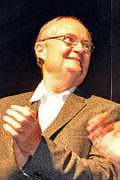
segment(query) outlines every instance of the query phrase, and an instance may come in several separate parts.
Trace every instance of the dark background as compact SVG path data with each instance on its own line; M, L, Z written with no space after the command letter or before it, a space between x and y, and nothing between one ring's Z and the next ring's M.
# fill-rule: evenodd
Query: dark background
M84 90L96 95L111 99L117 102L120 102L120 34L120 3L116 0L72 0L32 0L34 1L26 0L2 0L0 3L0 98L11 95L28 91L35 89L38 83L41 79L41 73L39 69L36 64L36 59L34 53L34 44L40 28L43 24L55 17L62 15L69 16L73 15L78 17L89 30L92 34L93 42L96 47L95 51L92 55L91 63L88 76L82 86Z

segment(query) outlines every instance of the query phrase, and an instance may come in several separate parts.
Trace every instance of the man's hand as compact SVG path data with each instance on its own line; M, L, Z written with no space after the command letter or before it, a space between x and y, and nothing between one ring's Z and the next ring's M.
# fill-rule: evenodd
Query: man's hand
M18 165L19 169L22 169L25 164L27 161L29 154L21 150L21 149L17 143L16 140L13 139L13 146L15 157L16 157L16 161Z
M35 114L30 108L26 107L19 106L15 105L12 105L11 108L6 111L7 115L3 118L5 122L4 127L5 131L9 133L13 138L21 150L21 152L25 152L25 153L33 155L35 153L36 149L38 146L41 140L41 129L39 124L37 120L36 119ZM15 145L14 147L16 147ZM15 150L16 152L16 149Z
M120 166L120 122L111 122L110 119L110 114L107 112L100 114L96 116L96 117L89 121L87 129L89 133L89 138L94 145L95 145L97 149L112 161L115 165Z

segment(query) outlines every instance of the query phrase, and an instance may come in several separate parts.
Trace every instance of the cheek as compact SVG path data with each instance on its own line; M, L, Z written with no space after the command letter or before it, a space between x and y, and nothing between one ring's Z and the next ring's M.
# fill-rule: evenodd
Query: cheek
M86 75L88 71L90 63L90 57L88 57L84 59L83 70L84 75Z
M85 59L84 63L86 68L88 69L90 64L90 56L87 56Z
M49 72L56 71L61 71L64 61L64 59L62 53L61 54L62 51L60 47L61 46L57 47L52 47L48 48L45 60L45 66Z

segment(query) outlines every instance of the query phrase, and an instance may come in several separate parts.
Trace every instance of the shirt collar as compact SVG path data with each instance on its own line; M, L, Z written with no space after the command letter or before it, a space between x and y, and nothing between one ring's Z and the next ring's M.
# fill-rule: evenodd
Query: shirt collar
M37 87L34 93L33 94L32 99L31 97L30 102L32 102L39 101L42 97L42 96L46 95L47 97L48 95L51 96L53 95L49 94L44 85L43 80L42 80ZM69 96L69 95L75 91L76 87L74 87L70 89L58 94L54 95L54 97L58 99L58 98L64 100L62 101L66 101Z
M48 93L47 92L47 91L44 85L43 80L38 84L38 85L33 94L30 100L30 102L34 102L40 100L43 95Z

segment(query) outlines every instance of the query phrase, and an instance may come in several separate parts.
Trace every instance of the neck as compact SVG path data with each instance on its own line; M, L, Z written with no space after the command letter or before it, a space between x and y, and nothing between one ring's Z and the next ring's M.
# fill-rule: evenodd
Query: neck
M63 80L64 81L60 80L59 81L57 80L53 80L55 79L49 80L48 81L48 77L47 79L43 79L43 80L45 87L49 93L53 95L61 93L72 88L72 87L76 87L75 86L71 86L71 83L68 82Z
M70 72L66 74L67 73L61 74L63 73L59 74L61 73L48 73L45 71L43 71L43 80L45 87L50 94L55 95L53 94L58 94L70 89L79 85L80 83L81 85L81 79L79 79L78 77L78 73L76 76L74 75ZM78 78L78 80L76 79Z

